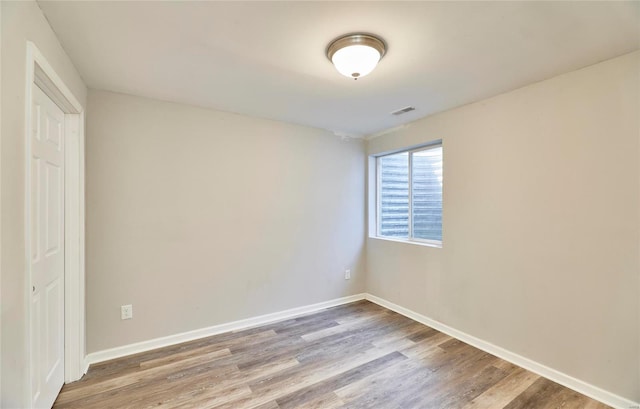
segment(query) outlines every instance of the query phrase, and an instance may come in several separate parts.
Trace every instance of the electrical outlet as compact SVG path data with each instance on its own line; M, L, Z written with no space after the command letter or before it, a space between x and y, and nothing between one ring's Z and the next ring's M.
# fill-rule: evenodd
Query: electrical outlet
M132 305L122 305L121 308L121 320L125 320L132 319L133 315L133 310Z
M349 269L345 269L345 280L349 280L351 277L351 270Z

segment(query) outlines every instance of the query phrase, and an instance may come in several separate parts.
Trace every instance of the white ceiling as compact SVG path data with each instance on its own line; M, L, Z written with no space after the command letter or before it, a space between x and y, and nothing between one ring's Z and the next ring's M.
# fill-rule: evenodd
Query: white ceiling
M437 112L492 96L518 87L637 50L640 43L640 2L236 2L59 2L39 1L40 6L63 45L89 87L200 106L316 127L354 136L370 135ZM325 48L331 40L343 34L358 31L370 32L382 36L388 44L388 52L375 71L367 77L354 81L338 74L325 56ZM389 113L409 105L416 106L416 111L397 117Z

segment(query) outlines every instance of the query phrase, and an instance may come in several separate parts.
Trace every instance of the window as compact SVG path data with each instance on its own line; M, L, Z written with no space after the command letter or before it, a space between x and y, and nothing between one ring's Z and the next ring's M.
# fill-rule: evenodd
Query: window
M401 240L422 242L439 245L442 243L442 199L443 151L441 143L436 144L382 156L376 158L377 176L377 236Z

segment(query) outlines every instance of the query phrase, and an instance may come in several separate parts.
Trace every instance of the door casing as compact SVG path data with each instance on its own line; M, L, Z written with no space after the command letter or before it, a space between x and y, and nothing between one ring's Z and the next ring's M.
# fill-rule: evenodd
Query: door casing
M65 185L64 270L65 287L64 306L64 325L65 343L64 348L65 384L79 379L86 373L87 367L85 348L85 282L84 253L85 249L84 218L85 201L84 196L84 109L77 99L41 53L34 43L28 41L26 45L27 64L25 102L25 187L30 186L31 174L31 158L30 137L32 130L32 90L35 85L39 87L65 112L65 170L64 181ZM31 253L31 189L25 188L25 307L27 323L25 331L26 346L31 344L31 286L32 281L30 257ZM25 403L32 406L31 375L31 348L27 346L25 354Z

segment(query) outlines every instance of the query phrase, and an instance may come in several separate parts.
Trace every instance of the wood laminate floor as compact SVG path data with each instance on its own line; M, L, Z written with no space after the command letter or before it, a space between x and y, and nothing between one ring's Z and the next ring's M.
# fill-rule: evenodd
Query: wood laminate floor
M505 409L539 408L544 409L592 409L609 407L391 311L366 301L360 301L289 320L241 331L227 333L93 365L82 380L64 386L55 404L55 408L257 408L262 409L315 408L326 409L341 408L418 409L424 408Z

